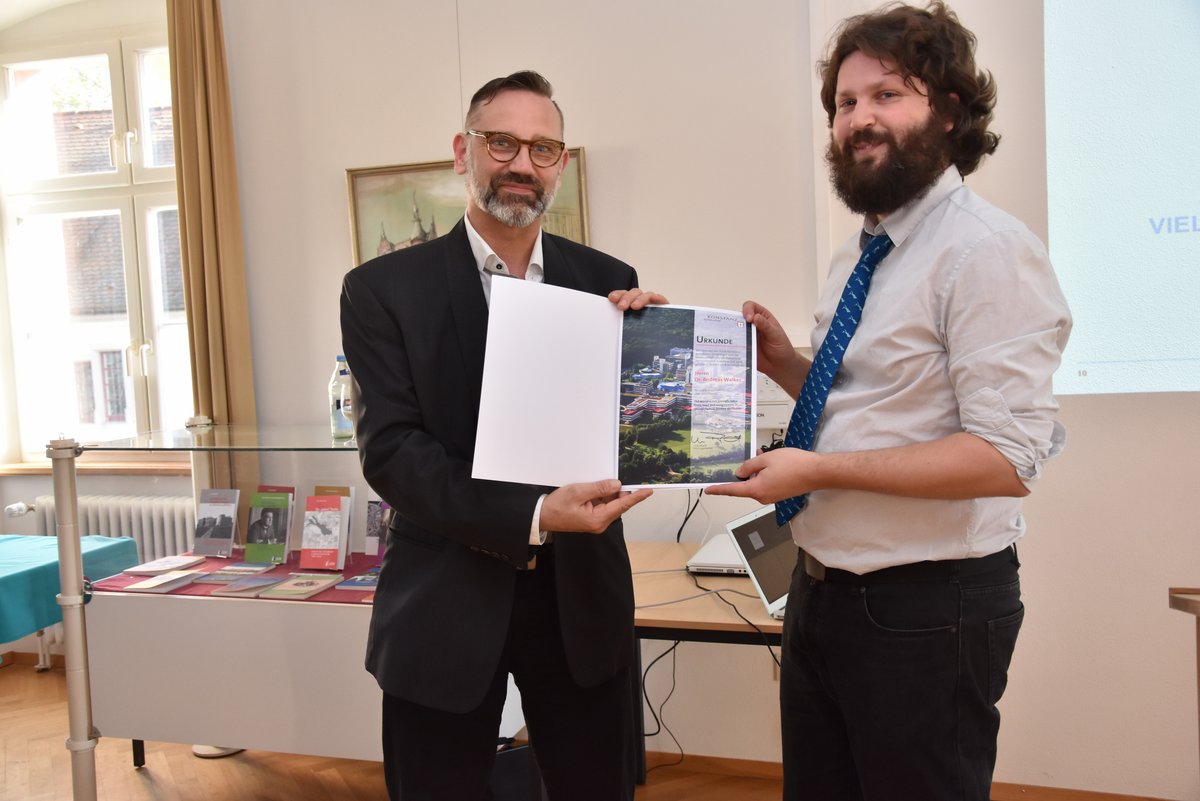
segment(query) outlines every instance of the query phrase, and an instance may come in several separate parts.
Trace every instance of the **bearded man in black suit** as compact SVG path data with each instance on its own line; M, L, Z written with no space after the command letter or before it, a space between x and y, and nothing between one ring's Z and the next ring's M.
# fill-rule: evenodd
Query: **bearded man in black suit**
M465 176L469 199L466 215L445 237L379 257L347 273L341 298L343 347L356 382L357 438L365 479L395 511L373 608L366 662L383 691L383 744L388 791L393 799L465 801L484 799L510 672L520 689L526 726L551 799L611 801L633 797L627 750L631 733L629 687L633 637L632 583L620 516L650 492L621 493L615 479L555 488L471 479L484 359L490 284L498 276L541 282L607 296L623 311L666 299L638 289L633 268L603 253L541 231L541 217L552 202L569 157L563 142L563 117L548 82L535 72L520 72L485 84L472 98L463 129L453 140L455 172ZM533 407L527 419L514 419L512 425L537 426Z

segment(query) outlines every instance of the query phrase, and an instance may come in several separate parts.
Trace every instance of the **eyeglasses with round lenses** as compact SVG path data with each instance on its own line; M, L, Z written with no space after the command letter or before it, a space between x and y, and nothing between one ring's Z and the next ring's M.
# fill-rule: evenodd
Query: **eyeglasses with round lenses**
M468 135L484 138L487 149L492 158L501 163L506 163L516 159L522 145L528 148L530 160L536 165L542 167L550 167L557 163L561 156L565 147L565 142L550 139L524 140L503 132L467 130Z

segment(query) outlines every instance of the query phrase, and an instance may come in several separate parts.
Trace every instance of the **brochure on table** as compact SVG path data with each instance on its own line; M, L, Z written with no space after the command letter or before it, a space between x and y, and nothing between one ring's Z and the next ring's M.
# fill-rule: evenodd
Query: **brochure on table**
M624 314L605 297L549 285L514 280L492 281L486 354L472 477L553 486L618 477L625 488L701 487L735 480L732 471L755 451L755 334L739 311L675 305L655 306Z

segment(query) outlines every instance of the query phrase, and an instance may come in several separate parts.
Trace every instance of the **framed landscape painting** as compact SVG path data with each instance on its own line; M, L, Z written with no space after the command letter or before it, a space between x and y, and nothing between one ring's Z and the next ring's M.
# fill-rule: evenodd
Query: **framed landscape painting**
M347 169L347 176L354 265L380 255L427 241L447 233L463 216L467 203L464 178L454 172L452 160L412 164L352 169ZM543 230L584 244L588 242L584 148L569 148L569 160L553 205L543 218Z

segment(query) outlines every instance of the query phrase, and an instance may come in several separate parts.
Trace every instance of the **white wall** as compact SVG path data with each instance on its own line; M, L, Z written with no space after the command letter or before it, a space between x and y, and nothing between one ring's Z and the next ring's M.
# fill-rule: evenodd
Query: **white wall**
M810 317L816 285L813 271L779 269L806 259L811 240L803 230L812 202L807 117L797 74L807 59L795 46L807 39L806 20L785 0L756 3L750 16L734 3L614 3L567 15L561 3L537 0L513 14L474 0L452 4L352 2L333 10L323 3L264 2L224 4L247 237L248 264L260 418L280 422L321 419L330 360L339 349L337 296L351 257L345 178L346 168L450 159L452 141L473 90L492 77L532 66L550 77L565 112L568 145L585 147L592 244L634 264L646 286L663 288L681 303L739 306L744 294L786 293L802 300L786 311L798 324ZM279 359L280 353L307 354L308 362Z
M447 5L359 1L328 12L321 3L258 2L225 4L250 269L260 409L264 421L320 420L327 360L337 349L336 295L350 252L343 170L354 167L445 159L469 94L488 78L530 66L553 80L566 115L568 144L586 147L592 243L636 265L644 283L678 302L735 307L746 297L770 300L796 339L805 340L825 253L854 225L827 197L820 151L825 133L812 91L813 47L854 4L762 0L756 3L623 0L580 8L536 0L516 13L473 0ZM1064 398L1071 445L1027 504L1030 535L1021 547L1029 612L1006 697L997 780L1181 799L1199 797L1192 619L1166 608L1167 586L1195 583L1200 551L1196 522L1181 498L1197 483L1197 469L1178 458L1198 446L1194 396ZM999 79L1001 149L970 184L1046 234L1039 1L960 0L954 6L980 37L979 58ZM769 657L760 649L687 644L680 652L667 721L688 752L756 759L778 759L777 714ZM683 495L664 491L628 518L631 538L671 538L683 515ZM705 499L710 531L746 507ZM665 698L671 674L662 662L648 682L654 699ZM685 537L705 535L704 518L690 522ZM674 744L660 735L650 748L669 751ZM646 662L661 649L647 645Z
M346 168L446 159L469 94L488 78L530 66L550 77L566 114L569 145L586 147L592 244L636 265L645 286L664 291L675 302L733 307L749 296L772 303L797 341L805 341L828 250L855 225L827 195L821 156L826 131L812 89L814 50L838 18L871 5L858 0L651 0L622 0L582 6L535 0L516 10L473 0L434 4L405 0L345 0L335 11L319 0L226 0L223 7L234 101L260 418L270 423L321 422L329 361L338 350L337 295L351 254L345 183ZM1064 397L1061 408L1070 443L1026 504L1030 535L1020 544L1027 615L1005 696L997 780L1172 799L1198 799L1194 619L1167 608L1167 588L1200 581L1200 525L1188 502L1200 484L1196 395ZM956 0L952 5L980 37L979 60L998 77L1000 149L968 183L1046 235L1040 0ZM777 698L768 655L755 647L683 645L666 720L688 753L771 760L779 759ZM684 515L684 493L665 490L628 516L628 532L636 539L671 539ZM729 499L707 498L684 532L696 541L747 507ZM647 683L656 702L665 697L672 679L664 659ZM649 747L668 752L674 743L659 735ZM655 642L644 649L647 664L662 648Z

